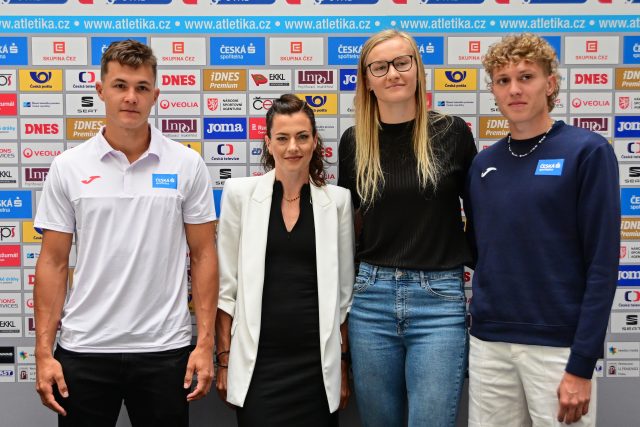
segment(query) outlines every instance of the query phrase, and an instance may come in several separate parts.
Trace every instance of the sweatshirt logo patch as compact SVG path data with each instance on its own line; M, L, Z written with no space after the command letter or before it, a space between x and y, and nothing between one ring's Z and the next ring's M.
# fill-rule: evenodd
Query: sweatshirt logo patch
M538 164L534 175L560 176L562 175L564 159L542 159L537 162Z

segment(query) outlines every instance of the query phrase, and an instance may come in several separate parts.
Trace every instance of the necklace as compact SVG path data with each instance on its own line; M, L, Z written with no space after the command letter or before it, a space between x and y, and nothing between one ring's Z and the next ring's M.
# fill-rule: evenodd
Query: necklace
M300 199L301 195L300 192L298 195L290 199L287 198L283 195L284 200L290 203L291 203L299 199Z
M520 158L525 157L532 153L546 138L555 123L555 121L553 121L550 127L536 144L527 152L523 154L518 154L513 151L511 147L511 134L509 133L507 137L507 143L508 149L510 153L512 156Z

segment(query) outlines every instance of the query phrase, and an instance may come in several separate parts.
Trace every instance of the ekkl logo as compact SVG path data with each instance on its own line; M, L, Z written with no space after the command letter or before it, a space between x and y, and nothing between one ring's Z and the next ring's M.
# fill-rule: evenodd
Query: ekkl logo
M268 78L261 74L251 74L251 76L253 80L256 85L257 86L268 83Z
M293 54L301 54L303 51L303 45L301 41L294 41L290 42L290 53Z
M468 49L469 53L480 53L481 47L481 42L477 40L470 40L468 44Z
M175 54L184 54L185 52L185 43L182 41L174 41L176 42L172 42L172 53Z
M589 53L597 53L598 51L598 41L596 40L587 40L586 43L586 52Z
M99 178L101 178L101 176L90 176L89 179L83 180L81 180L81 183L85 184L89 184L95 180Z
M66 52L66 45L64 41L54 41L53 44L53 53L56 54L65 54Z

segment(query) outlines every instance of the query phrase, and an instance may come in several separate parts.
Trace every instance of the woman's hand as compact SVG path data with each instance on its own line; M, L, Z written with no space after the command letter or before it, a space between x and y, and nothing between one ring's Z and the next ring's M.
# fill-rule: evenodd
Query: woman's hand
M341 383L340 404L339 409L345 409L348 403L349 398L351 393L350 390L348 374L349 369L349 365L348 361L342 360L341 365Z
M227 368L218 366L216 372L216 389L220 398L221 398L223 402L227 403Z

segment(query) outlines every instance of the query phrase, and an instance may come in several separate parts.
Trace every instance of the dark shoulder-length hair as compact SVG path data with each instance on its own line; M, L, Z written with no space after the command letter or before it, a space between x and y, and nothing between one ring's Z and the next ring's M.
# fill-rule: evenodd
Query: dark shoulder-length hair
M292 115L299 112L303 112L309 119L313 137L317 137L317 144L310 161L309 168L309 173L311 181L317 186L325 185L324 162L322 154L323 150L323 144L320 136L317 131L315 116L313 110L309 107L305 101L292 94L285 94L274 100L266 115L266 135L271 138L271 131L275 115ZM268 151L265 138L263 142L263 148L261 162L266 172L275 168L275 162L273 157Z

